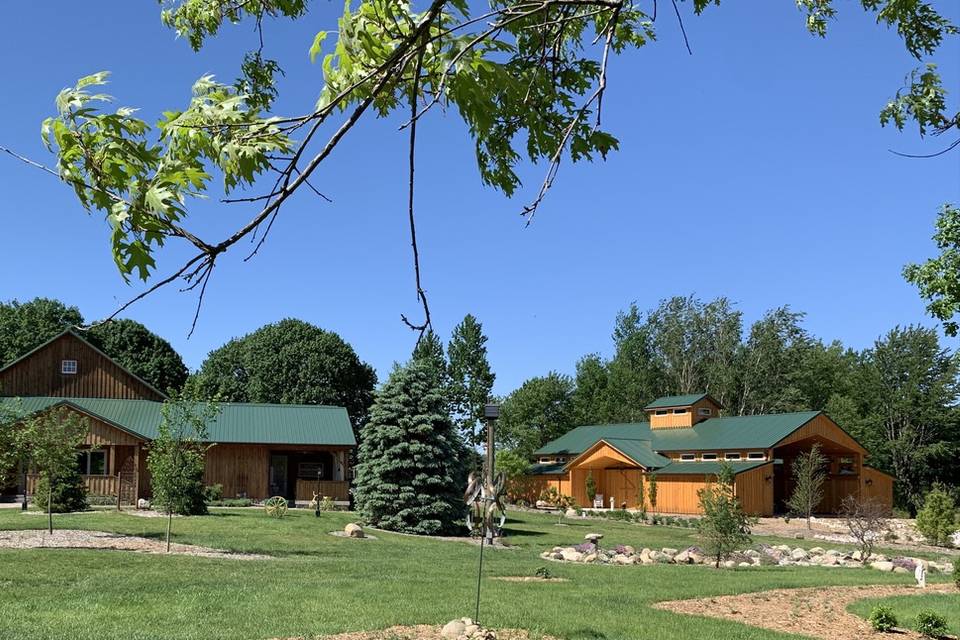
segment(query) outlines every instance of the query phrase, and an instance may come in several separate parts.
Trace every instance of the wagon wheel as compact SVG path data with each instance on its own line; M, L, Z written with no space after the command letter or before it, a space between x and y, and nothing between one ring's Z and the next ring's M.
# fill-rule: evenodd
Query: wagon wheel
M282 518L286 514L288 507L288 503L286 499L280 496L275 496L268 499L264 502L264 507L267 515L278 518Z

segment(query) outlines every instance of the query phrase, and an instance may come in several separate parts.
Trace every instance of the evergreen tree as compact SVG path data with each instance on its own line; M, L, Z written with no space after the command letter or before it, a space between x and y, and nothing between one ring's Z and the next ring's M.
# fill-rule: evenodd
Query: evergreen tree
M916 519L917 530L925 537L930 544L947 546L951 545L951 537L958 528L956 516L956 508L953 498L945 488L940 486L935 486L925 497L922 509L918 513Z
M442 340L431 328L422 337L417 343L411 356L411 360L424 362L434 373L438 387L444 390L445 395L449 395L449 369Z
M481 444L485 442L485 430L482 419L484 406L490 399L495 377L488 362L486 345L487 339L483 332L481 323L472 315L468 314L453 332L448 347L448 351L452 406L455 423L460 432L474 444Z
M356 471L355 494L357 508L370 525L390 530L427 535L464 533L463 519L466 509L462 499L461 445L446 410L443 392L438 386L435 373L426 362L419 360L397 368L376 395L368 424L362 432Z

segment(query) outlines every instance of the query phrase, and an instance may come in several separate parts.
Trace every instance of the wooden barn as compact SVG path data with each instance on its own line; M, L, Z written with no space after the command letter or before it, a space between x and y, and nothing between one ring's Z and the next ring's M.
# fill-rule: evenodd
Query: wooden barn
M151 496L150 479L146 461L151 440L157 435L165 394L119 365L73 330L68 330L0 370L0 401L19 404L28 415L60 408L84 416L91 427L83 447L78 452L78 465L91 495L119 497L126 503ZM224 497L260 500L277 495L301 502L312 500L314 491L339 501L348 501L350 451L357 446L347 411L341 407L310 405L222 403L220 413L209 426L210 441L216 445L207 452L205 484L223 486ZM32 494L37 478L27 474L25 490ZM2 488L7 494L22 493L24 486Z
M674 514L695 514L700 511L697 491L715 480L722 461L730 465L736 474L736 492L743 507L749 514L768 516L785 511L784 504L792 489L791 469L794 458L818 443L829 462L824 497L817 511L824 513L835 513L847 495L877 498L890 509L893 501L893 477L864 465L867 450L823 412L814 411L766 415L720 417L722 407L708 394L661 397L646 407L648 423L581 426L539 449L530 474L516 489L531 501L545 488L551 485L584 507L593 506L587 498L586 480L589 473L596 483L597 503L606 508L639 508L641 504L651 511ZM657 487L657 502L654 509L645 489L655 474Z

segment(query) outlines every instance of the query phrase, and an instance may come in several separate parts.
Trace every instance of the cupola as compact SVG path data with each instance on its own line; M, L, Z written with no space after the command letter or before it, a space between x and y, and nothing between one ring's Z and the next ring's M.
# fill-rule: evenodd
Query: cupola
M702 421L718 416L722 406L707 393L660 397L644 407L648 415L650 429L663 429L690 428Z

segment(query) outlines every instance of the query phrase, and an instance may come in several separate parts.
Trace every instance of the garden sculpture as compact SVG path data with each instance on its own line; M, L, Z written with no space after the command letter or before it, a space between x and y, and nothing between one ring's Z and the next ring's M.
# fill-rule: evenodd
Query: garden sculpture
M468 478L467 489L464 496L464 500L468 506L467 527L472 531L477 524L481 529L481 535L492 539L499 536L506 519L506 512L502 501L505 491L505 476L502 471L495 474L492 479L485 477L483 482L477 473L471 472Z
M280 496L275 496L266 500L264 503L265 512L271 517L280 518L284 517L288 508L288 501L284 498Z

